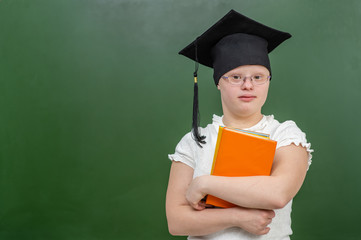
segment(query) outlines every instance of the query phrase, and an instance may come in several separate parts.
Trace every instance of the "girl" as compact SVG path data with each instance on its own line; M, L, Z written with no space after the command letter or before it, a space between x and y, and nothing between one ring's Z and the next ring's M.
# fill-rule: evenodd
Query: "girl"
M288 239L292 233L290 216L291 212L292 200L301 187L311 161L311 149L305 135L293 121L279 122L272 115L268 116L263 115L261 111L267 97L271 76L271 71L268 53L292 35L270 28L231 10L230 12L183 50L180 53L202 64L213 68L215 84L220 92L223 112L223 117L213 115L213 123L204 128L198 128L197 78L195 70L195 91L192 132L186 134L178 144L174 154L168 155L172 162L166 200L166 210L169 230L172 235L189 235L188 239ZM270 176L234 177L210 176L219 125L269 134L271 139L278 142ZM212 208L204 203L203 198L208 194L215 196L235 204L238 207L228 208Z

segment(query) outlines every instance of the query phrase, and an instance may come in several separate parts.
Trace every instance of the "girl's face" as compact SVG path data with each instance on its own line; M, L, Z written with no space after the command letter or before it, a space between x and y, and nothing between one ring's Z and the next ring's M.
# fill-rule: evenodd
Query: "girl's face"
M221 78L217 86L220 91L221 95L222 105L224 115L228 116L241 117L257 117L261 116L261 109L265 102L267 97L269 86L269 79L264 83L260 85L257 85L252 82L251 77L261 75L265 76L269 76L269 70L263 66L259 65L243 65L232 70L222 75L227 77L236 75L241 77L247 77L240 85L234 85L230 83L227 79Z

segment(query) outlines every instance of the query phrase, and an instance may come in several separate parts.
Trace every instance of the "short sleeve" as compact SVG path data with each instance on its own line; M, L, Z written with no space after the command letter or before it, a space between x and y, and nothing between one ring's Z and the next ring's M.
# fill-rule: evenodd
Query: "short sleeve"
M194 169L195 168L194 153L193 149L194 141L192 138L191 133L187 133L181 140L177 145L174 154L170 154L169 153L168 158L173 161L181 162L193 168Z
M277 141L277 148L294 144L297 146L301 146L303 147L307 150L308 154L308 166L310 166L312 162L312 155L313 149L311 149L311 145L307 140L306 138L306 134L299 129L295 122L291 121L286 121L280 125L275 132L273 138L273 140Z

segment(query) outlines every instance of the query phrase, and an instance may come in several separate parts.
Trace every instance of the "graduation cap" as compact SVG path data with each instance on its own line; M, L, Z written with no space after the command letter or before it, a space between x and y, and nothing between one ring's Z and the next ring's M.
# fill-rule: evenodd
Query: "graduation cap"
M271 28L253 20L233 10L231 10L222 18L206 31L178 53L195 61L194 84L193 115L192 128L192 132L194 139L201 148L200 143L205 143L205 136L201 136L198 128L199 122L198 99L198 86L197 79L198 63L213 68L214 72L213 76L215 84L218 85L219 80L224 74L233 69L243 65L261 65L267 68L271 74L271 69L268 54L285 40L292 36L288 33Z

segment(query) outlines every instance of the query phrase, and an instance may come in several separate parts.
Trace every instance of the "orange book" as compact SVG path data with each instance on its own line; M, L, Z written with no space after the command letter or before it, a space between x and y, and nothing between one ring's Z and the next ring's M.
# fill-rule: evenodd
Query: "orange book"
M265 175L270 175L276 148L277 142L269 139L269 136L266 134L230 128L220 126L215 151L212 168L211 175L220 176L235 177ZM214 196L208 195L205 203L218 207L228 208L229 207L234 207L235 205Z

